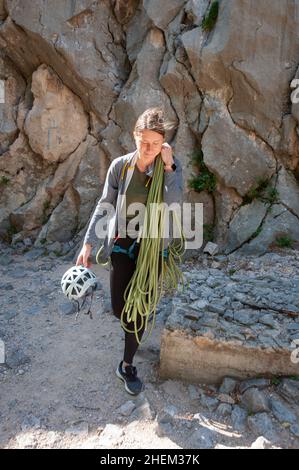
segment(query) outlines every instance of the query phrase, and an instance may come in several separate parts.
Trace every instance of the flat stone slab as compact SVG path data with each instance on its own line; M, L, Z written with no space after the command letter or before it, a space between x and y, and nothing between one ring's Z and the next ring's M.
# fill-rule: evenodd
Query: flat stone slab
M198 265L184 272L189 283L183 291L177 291L176 296L171 299L171 312L167 319L161 339L160 362L160 375L164 378L179 379L191 382L218 384L227 376L240 380L250 378L299 375L298 347L299 301L299 277L296 270L288 272L284 269L279 276L274 274L276 265L271 272L265 269L264 258L253 262L257 264L256 272L235 272L226 265L226 269L216 269ZM282 265L277 262L277 271Z
M292 363L290 359L290 350L273 351L272 349L250 348L235 341L222 341L215 339L211 339L198 335L191 335L184 331L180 330L171 331L166 328L163 333L161 341L160 364L160 374L162 378L179 379L194 382L219 385L225 376L229 376L238 379L242 379L259 376L278 376L299 375L299 364Z

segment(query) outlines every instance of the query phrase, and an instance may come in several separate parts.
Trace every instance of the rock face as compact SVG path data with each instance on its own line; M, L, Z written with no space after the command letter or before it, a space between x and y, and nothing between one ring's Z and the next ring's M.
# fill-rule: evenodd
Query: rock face
M184 166L185 201L202 202L204 206L204 224L213 229L214 240L224 252L254 253L265 251L283 237L299 242L299 105L294 98L296 91L291 83L299 77L298 59L299 43L297 36L299 0L286 4L278 0L252 3L244 0L221 0L218 17L210 31L202 28L202 20L208 14L211 3L207 0L180 0L160 2L153 0L120 0L96 2L89 0L56 2L55 7L36 0L7 0L0 2L0 78L5 97L4 103L0 103L0 237L6 241L31 239L32 243L71 241L75 235L84 232L97 200L101 194L106 172L111 160L136 148L132 133L137 116L149 106L163 105L168 115L177 125L176 131L166 137ZM199 151L208 172L216 177L216 187L211 193L206 186L200 192L190 191L189 182L195 171L189 164L193 153Z
M34 101L32 109L27 114L24 126L24 130L28 137L29 143L34 152L40 155L45 159L53 162L62 161L70 155L86 137L88 124L87 117L84 112L81 100L72 93L66 88L58 77L49 67L42 65L33 73L32 80L32 92L34 96Z

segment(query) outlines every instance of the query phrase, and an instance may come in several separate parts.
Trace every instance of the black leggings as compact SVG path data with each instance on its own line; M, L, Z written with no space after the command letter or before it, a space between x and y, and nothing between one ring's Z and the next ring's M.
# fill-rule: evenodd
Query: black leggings
M129 282L135 271L137 259L139 251L139 245L137 244L134 252L135 254L134 259L131 259L127 254L112 252L111 254L110 275L110 281L111 299L113 314L120 319L122 310L125 304L124 295L125 290ZM134 321L129 322L125 322L126 327L133 332L125 332L125 344L123 360L127 363L132 364L134 356L138 348L139 344L136 338L134 330ZM134 240L128 236L125 238L120 238L114 243L126 249L133 243ZM139 331L141 318L138 314L137 324L138 330L138 337L140 341L144 332L145 324ZM159 276L161 271L161 258L160 256L159 269Z

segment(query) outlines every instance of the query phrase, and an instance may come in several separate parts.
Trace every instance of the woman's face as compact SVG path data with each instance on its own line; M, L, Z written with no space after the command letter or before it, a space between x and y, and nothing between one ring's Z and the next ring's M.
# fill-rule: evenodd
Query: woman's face
M161 152L162 146L164 142L164 137L160 133L150 130L146 129L137 133L134 132L134 136L136 144L137 149L139 153L139 157L146 161L153 161L156 156Z

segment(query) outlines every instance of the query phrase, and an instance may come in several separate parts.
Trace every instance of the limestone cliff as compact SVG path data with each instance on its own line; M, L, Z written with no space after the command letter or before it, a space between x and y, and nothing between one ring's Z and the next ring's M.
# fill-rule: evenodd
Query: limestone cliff
M62 252L67 252L74 243L81 240L94 207L101 193L107 169L112 159L135 149L132 131L137 116L149 106L164 104L170 118L178 123L176 132L168 136L176 156L182 161L184 171L185 201L204 202L204 226L214 232L214 240L227 252L236 251L257 252L265 250L280 236L299 242L299 105L291 97L293 80L299 77L299 0L220 0L217 20L207 28L203 20L208 18L214 2L207 0L100 0L65 0L57 1L25 0L0 0L0 79L4 89L5 102L0 104L0 237L14 243L30 239L36 246L57 242ZM188 181L200 176L200 172L216 182L205 186L203 177L197 192ZM190 163L195 154L200 158L201 170Z

